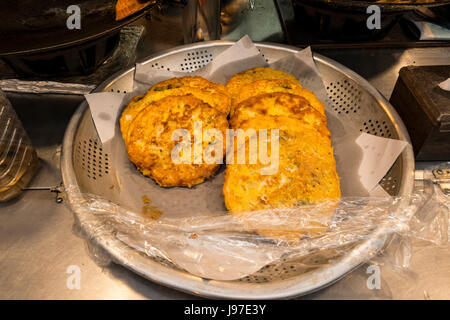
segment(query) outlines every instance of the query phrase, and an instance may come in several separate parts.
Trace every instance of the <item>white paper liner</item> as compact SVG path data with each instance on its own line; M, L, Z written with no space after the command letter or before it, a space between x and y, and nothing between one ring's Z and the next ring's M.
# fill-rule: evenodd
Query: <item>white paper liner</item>
M442 89L448 91L450 91L450 78L440 83L439 86Z

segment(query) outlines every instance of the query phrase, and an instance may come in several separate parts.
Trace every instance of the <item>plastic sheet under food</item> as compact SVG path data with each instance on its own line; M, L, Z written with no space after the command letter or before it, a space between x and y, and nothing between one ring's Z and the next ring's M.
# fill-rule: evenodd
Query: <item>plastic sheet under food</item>
M373 257L388 244L388 240L396 237L405 241L396 241L397 245L401 244L404 249L395 248L395 244L390 247L391 252L396 252L393 258L397 267L408 268L410 255L407 243L412 236L440 244L445 243L448 238L448 214L450 203L446 197L435 190L437 186L428 181L424 184L427 188L417 185L414 194L407 198L397 197L355 197L344 198L339 201L281 209L271 209L252 212L243 218L237 218L224 211L213 217L210 214L184 218L156 218L129 210L94 195L83 194L70 198L71 206L83 220L83 229L89 230L90 237L99 238L111 234L128 246L200 277L219 280L234 280L253 274L266 265L288 261L303 261L310 256L321 257L313 260L309 267L316 268L325 266L330 263L330 259L338 259L353 252L357 246L365 242L371 242L372 252L363 253L369 258ZM312 226L312 223L327 225L327 231L315 236L302 236L303 232ZM105 256L95 251L96 260L104 264ZM333 209L333 215L331 219L324 218L323 213ZM297 234L298 238L278 236L279 234ZM76 186L66 190L75 196Z

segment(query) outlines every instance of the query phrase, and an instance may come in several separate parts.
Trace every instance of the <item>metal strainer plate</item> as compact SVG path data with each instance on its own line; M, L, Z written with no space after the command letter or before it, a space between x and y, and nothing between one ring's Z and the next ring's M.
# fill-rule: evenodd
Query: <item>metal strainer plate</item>
M308 257L309 261L286 261L265 267L256 273L236 281L219 281L203 279L189 274L166 262L140 254L116 239L112 234L93 238L94 242L101 246L119 263L149 279L164 285L195 294L212 297L272 299L297 296L309 293L332 283L368 259L386 243L386 237L380 229L369 239L356 247L346 256L329 260L327 267L305 269L324 257ZM408 134L399 116L383 96L365 80L347 68L316 53L314 59L323 78L336 116L365 132L376 135L410 142ZM65 134L61 167L65 186L76 186L82 193L93 193L114 202L118 196L116 190L110 188L114 181L111 173L120 168L113 168L109 160L109 151L103 148L92 120L90 111L85 101L75 113ZM234 43L225 41L214 41L184 46L160 53L147 59L144 63L156 68L178 71L192 72L210 62L213 58ZM406 196L412 193L414 173L414 161L412 149L409 144L380 183L390 195ZM128 92L133 90L134 67L111 77L94 91ZM261 43L256 45L267 61L272 62L297 51L297 48L279 45ZM76 216L87 235L93 234L87 223L83 224L84 216ZM69 190L68 197L73 196Z

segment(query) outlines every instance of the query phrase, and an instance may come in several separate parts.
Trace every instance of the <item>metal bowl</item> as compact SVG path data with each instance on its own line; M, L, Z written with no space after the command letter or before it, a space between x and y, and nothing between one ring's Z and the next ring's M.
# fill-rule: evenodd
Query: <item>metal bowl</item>
M87 212L77 210L75 216L84 231L94 243L102 247L113 257L114 261L157 283L183 291L202 296L218 298L266 299L294 297L310 293L333 283L376 254L387 242L386 232L380 228L372 234L370 238L359 244L348 253L327 266L308 271L299 267L299 263L287 261L277 265L269 265L254 274L239 280L231 281L206 280L192 275L167 262L141 254L115 238L113 234L96 235L92 227L95 217ZM336 115L364 132L410 142L409 136L402 121L395 110L377 90L357 74L332 60L314 53L314 59L323 78ZM79 203L84 203L80 193L94 193L114 202L117 197L117 191L109 187L113 184L113 171L121 169L113 167L109 160L109 150L104 149L97 134L87 103L83 102L72 117L64 137L61 166L63 179L70 200ZM156 54L144 60L143 63L168 70L190 72L202 67L234 43L226 41L213 41L182 46ZM414 161L412 148L409 144L380 183L390 195L406 196L412 193L414 177ZM130 92L133 88L134 67L118 73L101 84L94 92ZM286 55L298 52L297 48L275 44L260 43L255 44L269 63ZM96 163L89 155L97 154Z

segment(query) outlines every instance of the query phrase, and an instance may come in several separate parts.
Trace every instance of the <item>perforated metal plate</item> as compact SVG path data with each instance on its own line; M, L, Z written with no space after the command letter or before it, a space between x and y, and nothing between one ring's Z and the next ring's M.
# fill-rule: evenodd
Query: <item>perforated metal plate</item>
M282 298L301 295L321 288L335 281L375 254L385 243L385 235L382 230L377 230L370 239L361 244L345 257L335 256L333 252L317 257L308 257L306 261L285 261L265 267L254 274L237 281L218 281L202 279L191 275L164 261L139 254L113 237L106 235L93 239L114 257L117 262L154 281L181 290L205 296L236 298ZM409 136L400 118L389 103L366 81L352 71L333 61L319 55L314 55L315 61L324 80L335 114L361 131L380 136L409 141ZM114 202L117 198L117 192L113 189L114 179L111 173L121 168L115 168L108 160L108 151L102 146L98 137L87 104L83 103L72 118L66 133L63 146L62 169L65 186L77 186L76 190L70 190L97 194ZM143 63L159 68L175 71L191 72L207 64L217 55L234 43L219 41L203 43L180 47L160 53L147 59ZM380 184L392 195L407 195L412 192L414 172L414 160L411 147L407 146ZM129 92L133 87L134 67L114 76L102 84L96 91ZM256 44L261 53L269 63L277 60L288 54L296 52L297 48L268 44ZM83 220L91 218L82 214L77 215L86 233L90 235L89 224L83 224ZM328 267L318 267L318 261L328 260ZM77 192L69 192L68 197L76 197Z

